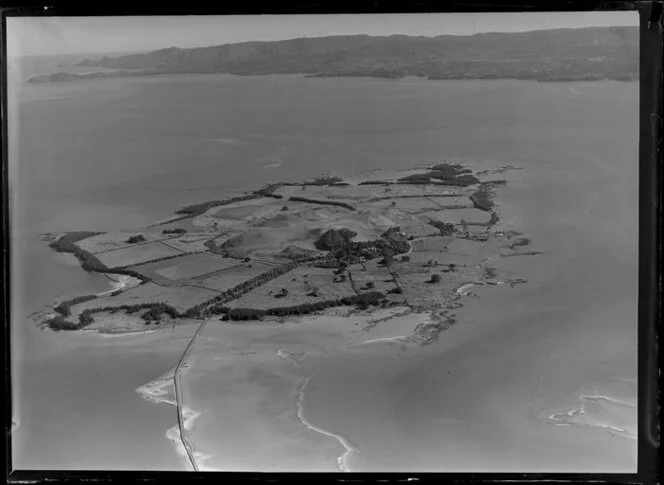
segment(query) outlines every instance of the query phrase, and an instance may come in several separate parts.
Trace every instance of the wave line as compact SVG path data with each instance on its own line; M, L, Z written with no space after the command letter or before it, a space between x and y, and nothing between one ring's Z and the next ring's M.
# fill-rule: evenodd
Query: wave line
M346 450L337 460L338 467L343 472L351 472L347 462L351 454L353 453L363 456L361 452L349 443L346 439L341 436L318 427L309 422L303 414L303 409L304 391L312 376L311 376L304 379L299 389L297 405L297 413L298 417L304 426L311 430L336 439Z

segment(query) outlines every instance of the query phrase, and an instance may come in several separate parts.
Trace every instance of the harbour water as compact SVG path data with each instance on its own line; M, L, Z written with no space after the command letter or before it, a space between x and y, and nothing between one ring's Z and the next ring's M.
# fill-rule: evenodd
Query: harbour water
M241 77L210 75L185 75L72 83L10 86L11 192L13 205L12 342L14 418L19 424L13 436L13 460L16 468L188 469L165 434L176 422L174 407L145 400L135 389L169 372L186 346L188 333L107 338L92 334L41 332L27 316L56 298L109 289L106 277L84 273L75 263L50 251L39 235L47 231L128 229L166 217L181 205L218 197L224 191L255 188L269 181L298 180L332 170L412 167L451 158L496 159L524 167L524 182L500 190L501 201L542 256L505 258L496 263L530 281L526 286L475 288L457 314L458 323L442 335L439 343L395 360L392 350L325 360L325 367L308 382L302 402L305 416L312 425L344 438L363 454L347 457L350 470L541 471L630 471L635 467L636 325L638 201L638 83L536 83L513 81L449 81L353 79L306 79L300 76Z

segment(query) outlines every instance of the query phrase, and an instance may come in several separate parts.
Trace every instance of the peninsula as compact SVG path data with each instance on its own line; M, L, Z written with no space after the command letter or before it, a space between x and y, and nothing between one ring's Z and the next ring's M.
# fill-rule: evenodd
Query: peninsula
M110 333L143 331L195 320L282 320L292 316L327 313L338 307L351 307L360 312L393 307L407 307L414 312L445 311L459 306L458 300L474 285L518 284L525 281L502 275L490 263L498 256L531 255L537 252L524 250L531 241L503 225L495 200L496 193L519 168L510 165L475 171L464 164L444 162L430 167L399 171L377 171L367 176L324 176L298 183L278 183L230 197L180 208L172 219L126 233L72 232L47 236L53 250L74 254L86 271L102 273L115 280L115 289L101 294L82 295L56 304L39 316L40 325L55 331L89 329ZM420 326L415 335L423 343L434 341L441 330L450 325L451 317Z

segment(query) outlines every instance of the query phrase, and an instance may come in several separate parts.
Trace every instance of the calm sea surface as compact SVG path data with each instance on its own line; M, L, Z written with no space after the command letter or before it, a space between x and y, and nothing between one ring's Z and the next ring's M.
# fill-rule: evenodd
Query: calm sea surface
M638 83L558 83L344 79L307 79L297 76L238 77L218 75L183 75L56 84L12 85L10 93L10 172L13 209L13 360L15 417L20 423L14 438L14 465L20 468L151 468L182 469L184 465L163 434L174 422L174 410L142 400L133 389L167 371L177 361L178 345L157 350L147 341L133 345L109 344L95 336L56 335L36 330L26 315L58 297L108 289L106 278L85 273L71 260L51 252L38 236L44 232L82 229L107 230L135 227L166 216L183 204L215 198L225 191L252 189L270 181L297 180L334 170L405 168L453 157L500 160L526 167L527 182L504 189L504 203L514 207L525 233L547 257L501 262L536 283L516 289L490 290L458 313L461 322L449 332L468 332L464 343L444 353L444 341L397 368L374 365L353 368L352 360L335 365L310 382L308 419L349 439L368 456L352 466L358 469L453 469L524 470L629 469L635 465L635 440L610 433L604 425L625 428L634 410L600 408L593 426L553 427L542 422L541 413L566 413L579 406L580 396L601 395L633 403L636 390L637 199ZM25 64L9 68L25 77L39 69Z

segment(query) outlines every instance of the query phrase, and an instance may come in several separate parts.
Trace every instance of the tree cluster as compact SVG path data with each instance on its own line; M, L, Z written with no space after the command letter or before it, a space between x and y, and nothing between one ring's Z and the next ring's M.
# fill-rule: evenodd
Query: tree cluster
M428 283L435 284L440 283L441 279L441 276L438 274L432 274L430 278L427 282Z
M144 242L146 241L145 237L141 234L137 235L131 236L124 242L131 244L140 243L140 242Z
M401 233L400 227L396 226L387 230L376 240L355 242L351 240L357 233L347 229L329 229L314 242L316 249L329 251L327 257L316 261L314 266L321 267L339 267L343 264L349 264L377 258L407 252L410 248L408 238Z
M459 164L453 164L444 163L433 166L429 173L421 174L415 174L399 179L398 183L425 184L434 183L434 179L437 181L442 181L444 185L466 186L476 184L480 182L472 173L469 169L465 168Z
M454 234L455 228L454 224L442 222L438 220L434 219L430 219L426 222L430 225L438 229L441 236L450 236Z
M330 229L325 232L313 243L317 250L331 250L352 244L352 240L357 234L357 232L343 228L341 229Z
M62 315L58 315L48 321L48 325L51 329L56 331L63 330L76 330L80 328L78 323L72 322L65 319Z
M481 187L470 196L470 199L473 203L475 208L485 211L492 211L494 204L492 200L493 195L490 190L489 186L483 184Z

